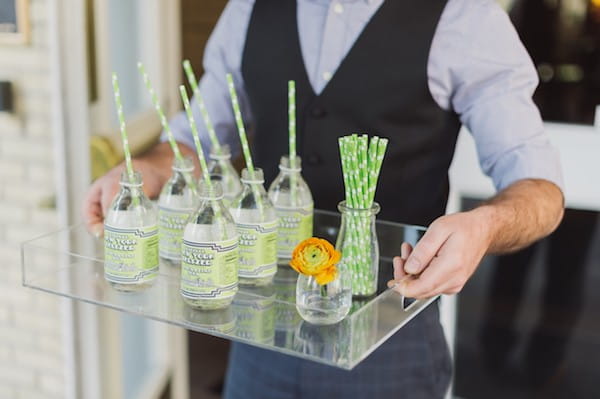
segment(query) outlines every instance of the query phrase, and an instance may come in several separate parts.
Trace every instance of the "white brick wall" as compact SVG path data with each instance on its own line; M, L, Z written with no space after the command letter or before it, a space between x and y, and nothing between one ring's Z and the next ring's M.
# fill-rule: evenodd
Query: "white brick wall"
M61 340L61 318L58 300L50 295L21 287L20 258L19 245L21 241L57 228L57 216L55 211L41 208L40 203L54 195L52 141L50 103L51 97L48 65L50 60L48 50L48 2L44 0L31 0L30 12L32 28L31 43L25 46L0 45L0 80L8 80L13 83L17 115L0 114L0 260L0 393L0 399L41 398L48 399L63 398L65 394L65 384L63 372L63 350Z

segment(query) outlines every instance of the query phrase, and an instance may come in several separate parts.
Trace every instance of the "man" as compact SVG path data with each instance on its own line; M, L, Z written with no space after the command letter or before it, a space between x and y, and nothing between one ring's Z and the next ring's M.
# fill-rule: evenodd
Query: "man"
M239 149L224 73L234 73L244 114L254 131L253 152L256 164L265 170L267 184L274 178L279 157L286 151L286 80L296 79L300 154L303 158L303 174L311 188L318 208L332 209L344 195L336 143L339 136L355 132L367 132L391 139L376 198L382 206L380 218L430 226L427 233L413 251L405 244L394 263L397 289L409 297L425 298L444 293L453 294L459 292L486 253L513 251L550 233L560 222L563 205L560 171L556 154L547 141L539 114L530 97L537 83L535 71L505 13L490 0L420 0L230 0L213 33L205 53L205 74L200 85L222 140ZM226 398L377 398L382 397L442 398L450 382L450 363L437 308L432 305L353 370L349 372L239 344L233 344L225 390ZM476 141L482 169L493 178L500 193L473 211L444 216L448 190L447 173L461 121L469 127ZM172 155L164 142L136 161L135 167L144 173L147 193L156 197L169 172ZM84 208L90 230L101 228L102 213L116 190L120 166L93 184ZM192 141L183 114L171 121L184 153L192 154Z

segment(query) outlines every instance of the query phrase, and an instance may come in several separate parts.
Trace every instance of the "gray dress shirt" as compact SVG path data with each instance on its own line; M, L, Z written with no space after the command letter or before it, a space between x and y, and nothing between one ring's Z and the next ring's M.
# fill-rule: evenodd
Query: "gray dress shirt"
M551 181L562 187L562 175L557 152L549 142L538 110L531 97L538 83L537 74L529 56L504 10L494 0L448 0L433 38L428 64L428 84L433 97L441 108L454 110L474 137L482 170L491 177L497 189L503 189L520 178L541 178ZM313 89L318 95L327 84L365 26L384 0L298 0L298 30L304 62ZM209 40L204 57L205 72L200 83L200 89L220 140L231 147L234 154L239 153L239 141L225 78L227 71L232 73L239 91L241 107L245 121L251 127L253 118L244 89L241 67L242 54L254 0L230 0ZM171 126L177 140L194 148L191 132L184 114L180 113L171 120ZM210 142L196 106L194 108L204 150L210 149ZM368 79L367 75L356 79Z

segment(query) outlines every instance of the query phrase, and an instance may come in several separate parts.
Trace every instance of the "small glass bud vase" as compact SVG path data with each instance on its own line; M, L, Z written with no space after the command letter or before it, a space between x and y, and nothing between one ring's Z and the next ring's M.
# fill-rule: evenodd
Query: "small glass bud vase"
M170 178L164 186L159 197L158 204L159 230L159 256L170 264L176 266L180 266L181 256L181 248L183 232L189 218L197 204L197 198L193 188L188 184L194 180L193 174L194 166L191 159L187 158L180 160L175 157L172 168L173 172Z
M375 202L370 209L356 209L347 207L344 200L338 206L342 218L341 225L336 244L336 249L342 253L342 262L346 265L351 276L352 286L352 295L360 297L367 297L375 294L377 289L379 266L379 249L376 231L376 216L380 210L380 206Z
M238 281L237 268L239 256L238 237L236 226L228 210L222 202L223 196L219 183L202 181L199 186L199 207L191 216L184 230L182 249L181 276L180 292L184 302L193 307L203 309L221 309L230 305L238 289Z
M304 320L310 323L318 325L328 325L337 323L345 318L349 312L352 302L351 280L346 267L342 262L337 265L337 274L334 280L327 284L322 285L318 284L315 277L302 274L298 275L296 290L296 306L299 313Z
M310 190L301 174L301 157L295 157L293 166L288 156L283 156L279 165L280 173L270 186L268 194L275 207L279 222L277 248L278 260L280 264L287 264L291 258L293 250L301 241L312 236L314 203Z
M245 168L242 175L243 190L230 205L230 211L236 223L238 231L240 252L239 273L240 284L251 285L265 285L271 283L277 270L277 254L276 250L278 221L275 210L264 188L264 177L262 169L256 169L253 175Z
M242 190L242 184L238 174L231 162L231 153L228 145L222 145L220 153L217 153L213 147L209 155L210 160L208 165L208 169L212 180L220 182L224 196L224 201L227 205L237 197Z
M157 213L155 207L142 190L143 183L140 173L136 172L130 177L125 170L121 177L120 184L121 188L111 204L106 216L104 224L104 256L105 260L104 269L106 281L116 289L123 291L138 291L148 288L158 275L159 260L158 255L158 238Z

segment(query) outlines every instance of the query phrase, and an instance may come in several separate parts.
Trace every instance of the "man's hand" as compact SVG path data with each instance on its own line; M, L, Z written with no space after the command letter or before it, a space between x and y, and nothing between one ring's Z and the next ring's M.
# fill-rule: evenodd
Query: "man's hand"
M104 217L112 200L119 189L119 183L121 174L125 166L121 164L110 171L105 175L94 182L90 188L83 203L82 213L88 231L98 236L102 234ZM168 143L159 143L139 158L133 160L133 168L142 174L144 192L151 198L158 197L163 185L170 176L173 157L173 153ZM179 143L179 148L183 155L192 158L197 171L199 167L195 152L184 144Z
M396 289L408 298L426 298L442 294L454 294L460 291L466 282L473 273L490 246L491 237L485 226L489 223L483 209L476 209L472 211L443 216L434 221L414 249L407 243L402 244L401 257L394 257L394 279L397 284Z
M82 211L87 230L97 236L102 235L104 218L113 199L120 188L119 183L122 172L125 168L124 165L119 165L111 170L105 175L95 181L90 188L84 201ZM151 198L157 197L160 193L163 182L161 178L161 174L150 164L143 162L134 162L134 169L142 174L144 184L143 189L147 196Z
M548 181L537 179L528 179L516 182L476 209L470 211L440 217L432 223L423 237L413 249L406 242L402 245L400 257L394 258L394 280L388 284L407 297L416 298L426 298L442 294L454 294L459 292L474 272L484 255L488 253L504 253L520 249L549 234L558 226L563 215L564 199L560 188Z

